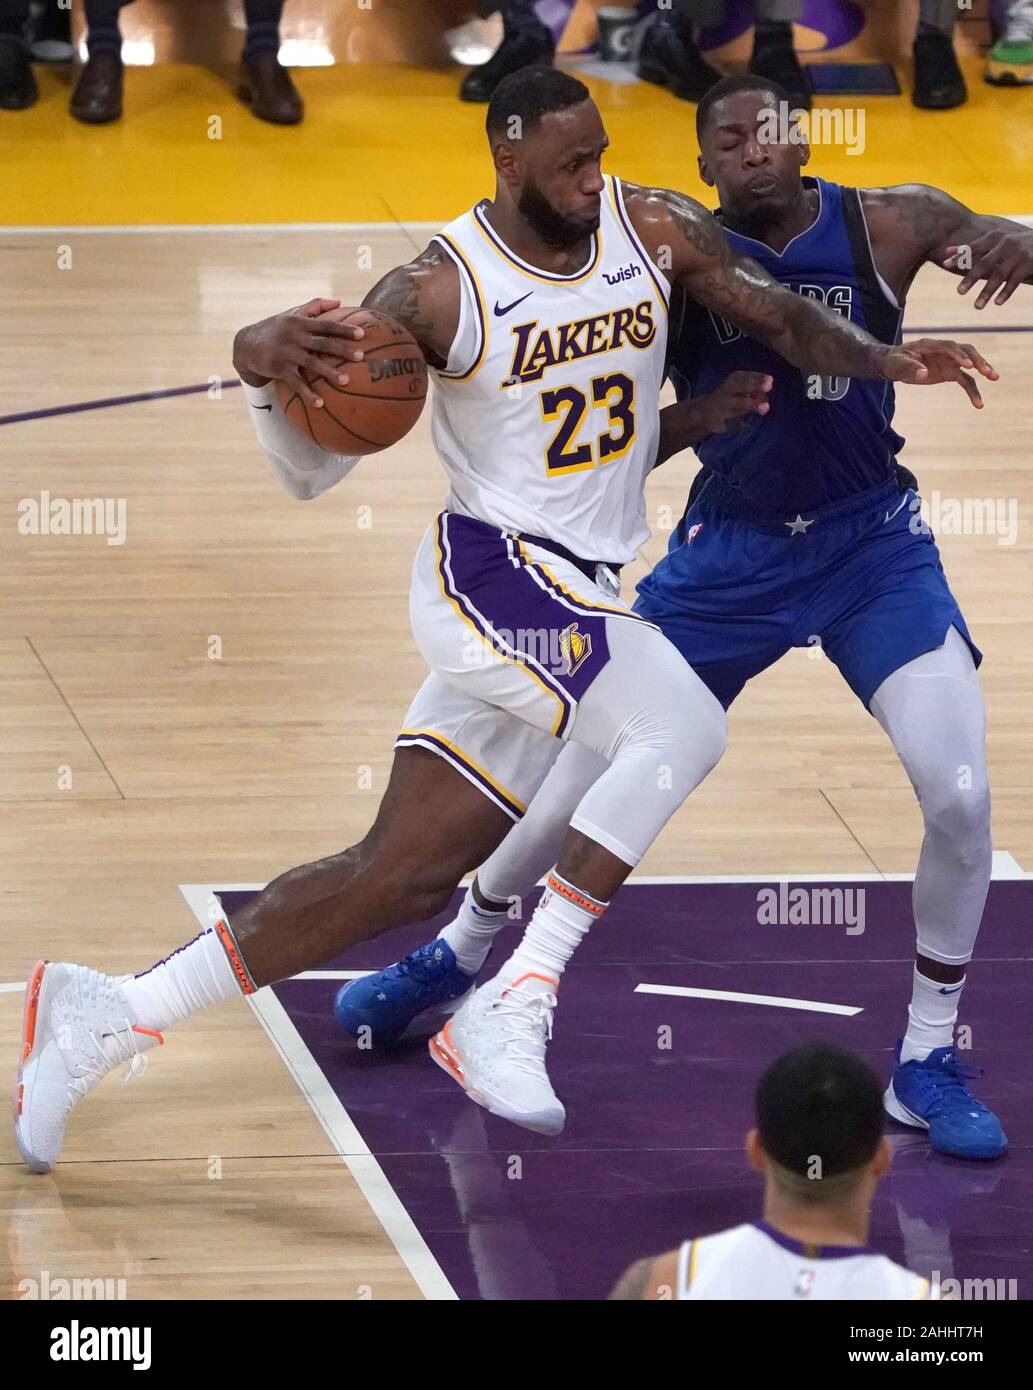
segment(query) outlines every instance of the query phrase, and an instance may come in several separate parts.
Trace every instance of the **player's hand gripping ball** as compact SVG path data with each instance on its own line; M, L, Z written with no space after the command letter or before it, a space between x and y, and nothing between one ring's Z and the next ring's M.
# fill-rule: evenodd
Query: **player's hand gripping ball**
M306 379L324 403L320 408L304 398L293 384L277 380L277 399L291 424L325 451L338 454L363 455L375 453L399 441L412 429L420 415L427 395L427 366L421 350L408 330L391 316L377 309L358 308L350 310L334 309L321 316L362 327L364 336L354 344L365 354L359 363L344 357L325 359L325 373L315 377L306 371ZM349 379L343 386L336 379L342 373Z

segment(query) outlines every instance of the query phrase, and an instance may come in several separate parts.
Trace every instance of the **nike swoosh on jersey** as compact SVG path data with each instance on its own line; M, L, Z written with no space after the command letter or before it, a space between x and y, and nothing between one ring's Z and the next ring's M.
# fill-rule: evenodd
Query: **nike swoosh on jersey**
M253 408L260 410L271 411L272 407L271 404L258 405L254 405Z
M895 510L891 514L888 510L885 516L885 520L884 524L889 522L894 516L896 516L908 501L908 497L906 494Z
M504 307L500 307L497 299L495 303L494 310L495 316L503 316L509 313L513 309L526 300L535 291L529 291L528 293Z

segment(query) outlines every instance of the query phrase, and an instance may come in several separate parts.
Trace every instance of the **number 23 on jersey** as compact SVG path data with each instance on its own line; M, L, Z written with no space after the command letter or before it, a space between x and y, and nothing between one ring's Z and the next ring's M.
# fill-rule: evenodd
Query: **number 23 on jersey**
M550 476L588 469L614 461L626 454L633 444L635 435L635 395L633 378L622 372L610 372L591 379L588 394L578 386L570 385L540 391L540 402L543 421L559 423L545 453L546 472Z

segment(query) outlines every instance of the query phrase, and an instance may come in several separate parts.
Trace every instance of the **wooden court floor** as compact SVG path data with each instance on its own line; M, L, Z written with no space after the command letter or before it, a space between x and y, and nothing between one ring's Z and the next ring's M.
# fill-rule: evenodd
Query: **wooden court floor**
M41 953L117 972L139 970L195 931L178 884L258 881L354 842L368 826L388 773L392 738L422 671L408 629L406 597L411 556L444 491L425 419L401 446L365 464L321 501L297 504L278 488L257 451L231 368L231 338L240 324L322 293L357 302L370 282L425 242L429 227L357 225L325 230L0 231L5 336L0 341L0 416L197 385L199 392L0 424L0 810L4 919L0 950L0 1055L13 1072L22 1001L16 985ZM56 1174L32 1179L22 1170L7 1124L0 1129L0 1298L18 1297L23 1278L124 1277L128 1297L419 1297L418 1287L247 1006L239 1002L184 1025L128 1088L112 1078L77 1112ZM729 754L653 847L644 874L908 873L916 857L921 823L908 782L879 730L823 658L797 651L753 684L731 712ZM902 391L897 421L927 497L999 500L1018 534L940 534L944 562L983 651L997 846L1033 868L1033 569L1030 399L1033 394L1033 291L978 316L947 276L925 270L912 293L907 325L964 335L965 326L997 327L976 340L1003 376L977 414L956 388ZM695 467L687 454L656 474L648 498L654 533L628 583L662 553ZM45 534L31 523L45 501L106 498L112 506L112 536ZM1000 208L1019 208L999 183Z

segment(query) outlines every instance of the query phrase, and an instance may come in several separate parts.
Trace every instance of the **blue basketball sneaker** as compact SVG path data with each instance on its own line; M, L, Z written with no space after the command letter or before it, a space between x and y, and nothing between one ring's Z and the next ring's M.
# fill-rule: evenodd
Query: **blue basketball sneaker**
M440 937L417 949L399 962L368 976L346 983L337 993L333 1008L335 1020L346 1032L357 1036L362 1027L370 1028L373 1042L395 1042L414 1024L425 1022L429 1031L435 1031L474 985L474 977L459 969L453 949Z
M975 1068L964 1068L957 1060L952 1045L934 1049L926 1059L900 1063L901 1039L895 1044L893 1076L884 1096L885 1109L892 1118L905 1125L927 1129L933 1148L950 1155L973 1159L991 1159L1001 1156L1007 1148L1007 1138L997 1117L975 1097L966 1082L981 1073Z

